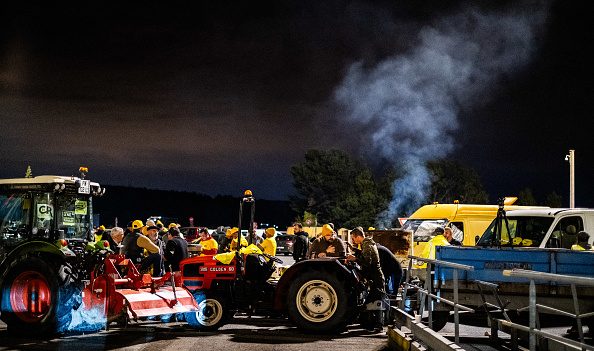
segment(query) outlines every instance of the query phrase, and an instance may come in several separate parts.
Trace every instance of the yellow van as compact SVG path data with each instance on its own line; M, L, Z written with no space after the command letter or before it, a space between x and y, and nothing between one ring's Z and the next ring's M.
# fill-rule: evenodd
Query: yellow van
M480 237L490 224L496 217L498 209L498 205L487 205L459 204L456 200L454 204L434 204L422 206L409 217L403 224L402 229L409 230L413 232L413 255L417 257L421 255L428 241L434 237L433 232L436 227L450 226L452 229L453 237L461 242L465 246L474 246ZM544 208L546 207L524 206L512 205L517 201L517 197L506 197L504 201L504 207L505 211L519 209Z

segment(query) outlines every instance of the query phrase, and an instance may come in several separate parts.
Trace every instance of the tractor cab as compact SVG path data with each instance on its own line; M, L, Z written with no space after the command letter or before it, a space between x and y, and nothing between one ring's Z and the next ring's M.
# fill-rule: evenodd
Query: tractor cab
M92 236L92 197L102 195L106 192L99 184L85 179L86 168L81 168L81 177L50 176L46 175L29 178L0 179L0 261L2 261L11 250L26 242L33 241L43 241L53 243L64 238L66 244L72 248L81 248Z

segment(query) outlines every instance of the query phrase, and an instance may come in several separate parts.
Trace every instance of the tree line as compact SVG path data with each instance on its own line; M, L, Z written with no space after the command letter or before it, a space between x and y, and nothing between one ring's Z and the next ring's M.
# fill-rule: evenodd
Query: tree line
M296 194L290 197L291 208L299 215L299 219L309 223L315 222L322 223L332 222L340 226L349 228L359 225L366 227L375 225L378 215L385 211L392 197L392 185L399 177L397 169L388 169L378 176L362 160L354 158L341 150L308 150L305 155L305 160L291 167ZM489 198L476 171L458 161L443 159L428 162L426 166L431 176L431 185L424 204L437 203L452 203L456 200L461 203L476 204L489 204ZM519 191L517 205L541 205L553 207L561 207L562 197L553 192L547 195L544 202L538 202L529 187ZM400 213L399 216L406 216L412 213Z

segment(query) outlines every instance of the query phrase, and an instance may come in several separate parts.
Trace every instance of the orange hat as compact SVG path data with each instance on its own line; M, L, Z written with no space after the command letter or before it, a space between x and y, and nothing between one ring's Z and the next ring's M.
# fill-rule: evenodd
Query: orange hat
M321 232L322 236L324 236L329 235L334 233L334 231L330 225L328 224L324 224Z
M273 237L276 233L276 229L272 227L268 228L265 231L267 237Z
M226 232L226 236L227 238L231 238L235 233L239 231L240 230L236 227L232 227L234 228L229 228Z

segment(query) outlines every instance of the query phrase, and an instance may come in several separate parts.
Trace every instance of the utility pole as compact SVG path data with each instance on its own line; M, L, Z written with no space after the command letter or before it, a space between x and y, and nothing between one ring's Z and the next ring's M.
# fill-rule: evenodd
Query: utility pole
M575 208L575 150L571 149L570 149L568 154L565 156L565 160L569 162L570 166L570 200L569 207L571 208Z

